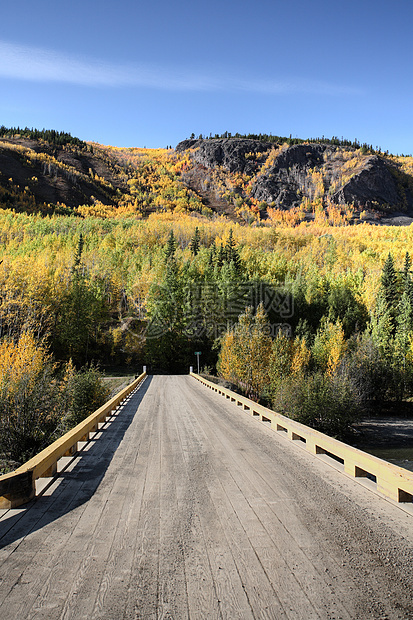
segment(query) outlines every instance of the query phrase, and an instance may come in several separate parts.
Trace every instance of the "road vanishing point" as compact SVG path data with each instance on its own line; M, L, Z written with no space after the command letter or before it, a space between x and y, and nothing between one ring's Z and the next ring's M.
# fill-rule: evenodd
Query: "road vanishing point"
M413 516L297 446L189 376L151 376L136 390L87 443L82 443L76 456L59 460L60 474L36 500L19 508L0 511L0 616L2 620L106 619L285 619L305 620L318 619L413 619Z

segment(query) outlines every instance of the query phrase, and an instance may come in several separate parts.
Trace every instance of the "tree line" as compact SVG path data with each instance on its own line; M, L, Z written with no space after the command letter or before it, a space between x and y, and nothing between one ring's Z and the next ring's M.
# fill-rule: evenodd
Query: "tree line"
M86 149L87 145L85 142L67 132L47 129L37 130L39 129L24 127L26 128L14 127L8 128L3 125L0 128L0 137L16 137L14 136L22 137L34 140L43 140L52 145L61 146L69 144L73 145L79 148Z
M255 133L242 134L238 133L233 134L230 132L226 131L220 134L215 134L203 135L202 133L197 136L193 132L188 139L246 139L257 140L263 142L274 143L278 145L287 144L290 146L298 144L309 143L318 143L357 149L361 149L364 154L371 153L382 153L381 147L366 143L362 143L357 139L351 140L344 138L339 138L335 136L328 138L323 135L322 137L308 138L305 139L296 137L292 137L292 133L287 137L264 133L255 134Z

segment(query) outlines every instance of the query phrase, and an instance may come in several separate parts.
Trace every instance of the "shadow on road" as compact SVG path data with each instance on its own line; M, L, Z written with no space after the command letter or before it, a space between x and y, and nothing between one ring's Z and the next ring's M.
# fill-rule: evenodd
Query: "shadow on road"
M139 407L141 402L149 387L152 377L148 377L135 393L133 393L99 431L74 457L65 470L58 477L59 485L52 484L49 491L25 505L17 509L7 511L0 522L0 549L15 542L40 529L88 501L96 491Z

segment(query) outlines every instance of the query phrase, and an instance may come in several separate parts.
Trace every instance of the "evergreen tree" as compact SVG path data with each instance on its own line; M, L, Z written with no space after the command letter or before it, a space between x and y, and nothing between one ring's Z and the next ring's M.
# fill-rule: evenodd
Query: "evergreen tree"
M398 306L398 312L396 322L396 331L394 341L394 353L395 373L398 378L399 394L399 400L403 399L406 391L407 384L411 375L411 366L407 362L411 348L412 336L412 309L409 294L404 290Z
M381 278L381 289L384 301L389 311L394 314L398 301L398 285L397 276L392 255L389 253L383 267Z
M216 265L219 271L222 267L226 258L226 254L222 243L221 243L217 254L216 261Z
M83 235L84 234L80 233L78 244L78 247L75 255L73 267L73 273L80 266L83 250L84 244Z
M225 259L230 265L231 261L234 265L236 272L239 273L241 269L241 260L237 246L235 241L233 237L233 231L234 230L230 229L228 239L225 248Z
M371 335L373 342L378 349L382 358L390 360L392 348L392 338L394 331L394 320L382 291L380 291L377 300L376 306L371 318Z
M191 239L190 244L190 250L193 256L195 256L199 253L200 247L200 233L198 227L197 228L196 226L194 235Z
M215 241L214 241L210 248L208 258L208 267L210 270L213 269L216 257L216 248Z
M173 228L171 230L168 237L167 244L165 250L165 262L168 263L171 259L175 259L175 252L177 247L177 243L173 232Z
M411 265L412 261L408 251L406 251L404 264L403 273L403 282L406 283L406 281L410 279L410 273Z
M82 262L82 257L84 241L80 234L78 246L73 263L70 282L61 303L60 310L56 318L56 341L57 351L62 350L65 356L72 358L75 363L81 365L88 362L92 345L96 345L99 332L98 328L107 317L107 308L104 298L105 282L97 278L91 279Z
M403 272L403 293L406 293L409 300L411 309L413 314L413 284L410 267L412 262L410 256L408 252L406 252L404 265Z
M383 355L388 355L391 347L391 339L395 334L397 310L399 300L398 279L391 253L390 252L384 264L381 276L381 282L371 322L372 337L376 344L379 348Z

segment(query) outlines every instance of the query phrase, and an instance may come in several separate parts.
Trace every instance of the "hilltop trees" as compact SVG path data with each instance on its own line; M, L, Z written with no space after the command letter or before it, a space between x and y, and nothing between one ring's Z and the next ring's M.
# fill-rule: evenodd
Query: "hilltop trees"
M59 132L55 130L39 130L27 127L23 129L18 127L6 128L3 124L0 128L0 137L13 137L17 136L37 140L42 139L53 145L61 145L72 144L81 148L86 148L87 146L85 142L70 134L62 131Z

